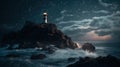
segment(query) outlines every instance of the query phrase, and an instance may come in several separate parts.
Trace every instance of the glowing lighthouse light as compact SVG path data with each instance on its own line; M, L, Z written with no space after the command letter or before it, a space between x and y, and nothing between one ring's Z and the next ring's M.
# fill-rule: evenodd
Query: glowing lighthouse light
M47 23L47 13L45 11L43 14L44 18L42 19L44 19L44 23Z

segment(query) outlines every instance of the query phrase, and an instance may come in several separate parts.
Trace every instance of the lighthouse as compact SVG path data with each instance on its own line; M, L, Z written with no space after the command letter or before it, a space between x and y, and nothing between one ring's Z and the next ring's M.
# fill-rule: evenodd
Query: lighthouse
M44 12L43 15L43 21L44 19L43 23L48 23L47 18L47 12Z

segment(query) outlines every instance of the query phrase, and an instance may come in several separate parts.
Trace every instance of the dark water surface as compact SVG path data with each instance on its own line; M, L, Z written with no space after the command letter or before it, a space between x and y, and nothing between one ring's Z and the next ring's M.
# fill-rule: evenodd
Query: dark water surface
M66 48L68 49L58 49L54 52L56 53L50 54L46 53L48 52L38 50L36 49L21 49L7 50L4 48L0 48L0 67L64 67L69 64L73 63L78 60L79 57L84 57L88 56L92 57L105 56L109 54L117 57L120 58L120 47L119 43L97 43L93 45L96 46L96 52L94 53L89 53L80 49L76 49L74 50ZM48 57L42 60L34 60L30 59L31 55L36 54L40 54L40 53L44 54ZM7 57L5 56L9 54L16 54L20 57L10 58L12 57ZM76 60L74 61L68 61L68 58L76 58Z

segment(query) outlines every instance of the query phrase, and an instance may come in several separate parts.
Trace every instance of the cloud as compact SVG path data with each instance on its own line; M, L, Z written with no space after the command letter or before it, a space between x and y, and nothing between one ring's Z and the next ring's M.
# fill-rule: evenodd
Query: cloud
M65 17L65 15L64 15L67 11L68 10L63 10L60 12L61 16L61 17L55 19L56 21L60 21L64 19Z
M107 7L111 6L113 4L103 2L102 0L98 0L101 5Z
M112 30L110 29L101 29L97 30L94 32L100 36L108 35L112 33Z
M63 14L67 12L67 10L63 10L59 13Z
M67 17L73 17L75 15L67 13L69 11L65 10L63 10L60 12L61 16L61 17L56 18L55 21L58 21L56 22L61 21L62 21Z
M97 11L93 11L93 13L98 13L109 14L110 12L106 10L99 10Z
M60 16L62 17L56 18L56 21L60 21L63 20L65 16Z
M117 37L117 40L120 35L116 32L119 32L120 30L120 11L117 11L109 15L92 17L92 18L80 20L75 20L65 21L61 21L57 24L64 33L70 36L75 40L84 40L82 39L86 40L88 39L89 40L105 40L116 39ZM91 35L95 37L90 37Z
M91 11L82 11L81 13L85 14L86 13L91 13L102 14L100 13L105 14L109 14L111 12L107 10L93 10Z
M117 4L113 3L114 2L110 3L110 2L108 3L102 0L98 0L100 5L100 8L99 7L98 5L98 7L99 9L88 10L88 9L86 10L82 9L81 11L75 10L74 13L72 12L73 10L71 12L68 10L64 10L60 11L61 17L56 18L57 23L58 21L57 25L63 32L71 37L72 37L73 40L88 40L86 39L91 40L119 40L120 38L120 11L116 9L118 8ZM90 37L90 35L92 35L95 37ZM102 4L103 7L101 7ZM102 8L104 9L101 9Z
M100 4L101 5L105 7L107 7L112 10L116 10L119 6L119 4L113 3L107 3L102 1L104 0L98 0Z
M82 11L83 15L85 13L89 13L89 11Z
M87 33L83 36L83 41L84 39L87 40L91 40L95 41L98 40L96 41L101 40L99 41L110 40L112 38L111 35L105 35L101 36L95 33L94 29L93 31L91 31Z

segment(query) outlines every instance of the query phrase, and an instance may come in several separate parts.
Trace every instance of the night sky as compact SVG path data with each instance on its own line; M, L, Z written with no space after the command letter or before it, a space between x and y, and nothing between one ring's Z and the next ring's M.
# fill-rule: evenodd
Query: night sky
M21 29L25 22L26 21L31 21L36 23L40 23L43 21L42 14L44 11L48 12L48 19L49 23L55 23L58 27L61 30L66 34L76 41L92 41L111 42L119 42L120 40L120 0L0 0L0 35L7 32L14 31Z

